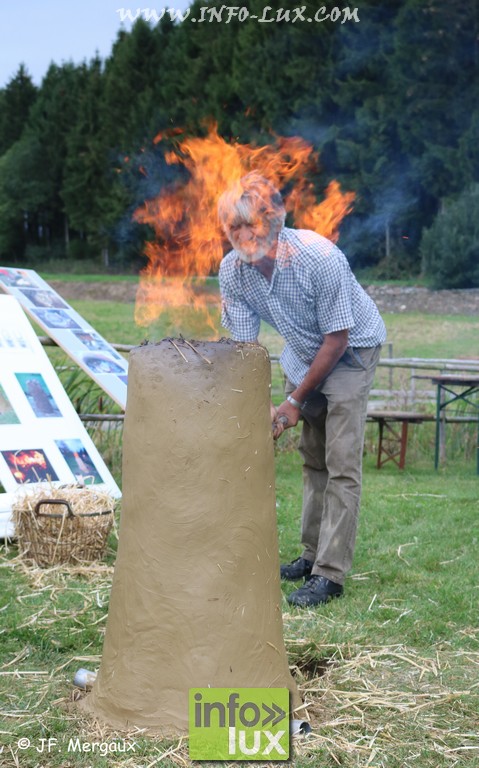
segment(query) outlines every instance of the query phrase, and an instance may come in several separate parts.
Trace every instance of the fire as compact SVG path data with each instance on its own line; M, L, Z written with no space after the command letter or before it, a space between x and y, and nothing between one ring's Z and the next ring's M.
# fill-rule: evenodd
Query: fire
M186 183L164 191L155 198L147 201L135 212L134 217L138 222L150 225L154 233L154 241L147 243L145 252L149 262L141 274L135 313L135 321L142 326L150 325L167 307L187 307L206 312L205 296L197 291L207 276L217 271L227 244L218 223L217 210L218 199L224 190L251 170L257 170L282 191L286 208L296 227L311 229L333 240L337 241L340 222L352 209L354 193L342 193L336 180L327 187L324 200L318 204L310 175L318 166L318 156L309 143L298 137L277 137L272 144L261 147L236 142L226 143L213 127L205 138L178 138L175 148L165 155L168 165L183 165L190 177ZM165 137L159 134L154 143L162 142Z
M18 483L24 483L32 471L36 476L37 470L42 473L47 470L47 463L44 454L39 450L21 451L10 451L6 453L7 460L10 464L12 473Z

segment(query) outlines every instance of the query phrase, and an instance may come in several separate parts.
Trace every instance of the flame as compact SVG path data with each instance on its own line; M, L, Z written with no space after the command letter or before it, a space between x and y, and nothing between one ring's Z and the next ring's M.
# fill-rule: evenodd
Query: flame
M6 453L6 458L10 465L12 473L18 483L24 483L28 477L32 470L36 475L36 469L47 471L47 466L46 459L43 453L39 450L34 450L25 451L10 451Z
M224 190L251 170L257 170L282 191L286 208L296 227L311 229L336 242L340 223L352 208L354 193L342 193L338 182L334 181L326 188L324 201L317 203L313 185L309 178L318 169L318 156L309 143L299 137L277 137L272 144L260 147L236 142L227 143L212 127L205 138L177 138L175 148L164 155L168 166L181 165L189 172L188 182L162 192L155 198L147 201L135 211L134 220L151 226L155 238L144 247L148 263L141 273L134 318L138 325L149 326L166 308L186 306L207 314L208 295L201 294L201 286L207 276L217 271L225 249L225 239L218 222L217 203ZM177 128L168 135L160 134L154 139L157 144L180 134Z

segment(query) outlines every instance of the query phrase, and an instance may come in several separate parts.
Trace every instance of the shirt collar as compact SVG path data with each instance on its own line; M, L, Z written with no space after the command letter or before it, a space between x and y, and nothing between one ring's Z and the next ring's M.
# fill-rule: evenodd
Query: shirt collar
M278 236L278 243L275 260L278 269L282 269L291 266L291 254L288 236L288 232L287 228L283 227Z

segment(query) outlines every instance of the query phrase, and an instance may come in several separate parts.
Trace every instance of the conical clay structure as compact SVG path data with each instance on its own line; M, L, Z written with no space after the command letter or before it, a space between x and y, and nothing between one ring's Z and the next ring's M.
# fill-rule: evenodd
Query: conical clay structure
M105 722L120 728L140 727L164 735L188 732L188 689L203 687L223 688L288 687L293 708L301 704L284 649L275 502L273 441L270 417L270 362L262 346L229 341L188 343L183 340L167 340L135 348L131 353L123 451L123 497L119 543L101 666L92 691L82 705Z

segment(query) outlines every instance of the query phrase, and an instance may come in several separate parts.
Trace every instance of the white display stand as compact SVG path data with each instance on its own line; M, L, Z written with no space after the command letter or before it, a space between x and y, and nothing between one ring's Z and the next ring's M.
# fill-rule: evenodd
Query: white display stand
M0 539L12 535L11 509L16 493L30 487L37 489L39 484L54 485L81 483L94 486L109 492L116 498L122 496L119 489L77 414L40 342L18 302L13 296L0 296L0 481L5 492L0 492Z
M31 318L37 324L124 410L126 406L128 363L107 341L54 291L34 270L0 267L0 288L17 299Z

